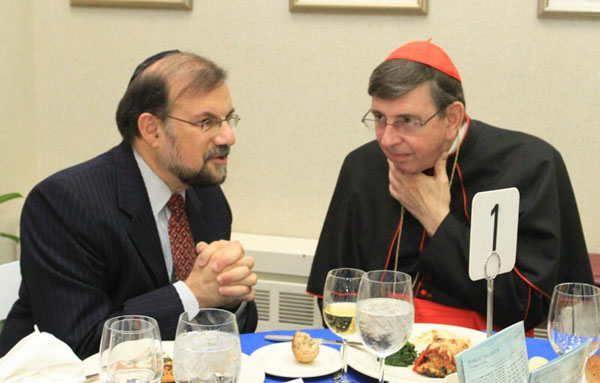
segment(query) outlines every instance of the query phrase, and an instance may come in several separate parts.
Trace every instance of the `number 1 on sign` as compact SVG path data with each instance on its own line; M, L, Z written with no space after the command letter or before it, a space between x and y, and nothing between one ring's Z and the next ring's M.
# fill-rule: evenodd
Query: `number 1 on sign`
M491 215L494 215L494 223L493 238L493 242L492 251L496 251L497 236L498 222L498 216L499 204L495 204L494 208L491 211Z
M489 269L489 255L499 256L499 274L510 272L515 264L518 226L519 202L519 191L515 188L508 188L499 190L480 192L475 195L472 202L469 253L469 276L474 281L487 278Z

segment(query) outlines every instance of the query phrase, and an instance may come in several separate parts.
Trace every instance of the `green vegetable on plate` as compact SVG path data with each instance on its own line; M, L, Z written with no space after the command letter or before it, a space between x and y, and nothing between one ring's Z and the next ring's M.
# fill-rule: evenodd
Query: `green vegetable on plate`
M398 367L407 367L413 364L416 359L418 355L413 344L408 341L400 350L390 356L386 357L385 362L386 365Z

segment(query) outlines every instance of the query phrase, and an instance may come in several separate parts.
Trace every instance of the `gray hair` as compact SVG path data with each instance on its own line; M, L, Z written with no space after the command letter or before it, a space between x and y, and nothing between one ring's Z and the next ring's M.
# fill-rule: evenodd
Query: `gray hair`
M368 92L371 96L387 100L394 100L423 84L429 82L433 100L442 117L444 116L446 107L456 101L458 101L465 105L465 101L461 82L454 78L434 68L424 64L413 61L401 59L393 59L382 63L374 70L370 77Z
M147 112L153 114L163 121L167 118L172 102L184 94L201 94L212 91L225 82L226 72L210 60L196 54L185 52L177 52L160 59L149 68L145 68L141 73L133 78L118 106L116 117L118 128L125 142L132 143L134 139L140 135L137 125L137 120L141 114ZM172 94L172 83L176 79L186 85L176 94Z

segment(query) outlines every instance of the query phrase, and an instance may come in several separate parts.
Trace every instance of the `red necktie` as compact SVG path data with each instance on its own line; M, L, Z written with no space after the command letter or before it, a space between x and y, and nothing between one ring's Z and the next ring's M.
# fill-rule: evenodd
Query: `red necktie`
M173 260L173 269L175 274L176 280L184 280L188 276L192 269L196 257L193 238L185 210L183 198L179 193L173 193L166 205L171 211L171 216L168 222L168 227L170 243Z

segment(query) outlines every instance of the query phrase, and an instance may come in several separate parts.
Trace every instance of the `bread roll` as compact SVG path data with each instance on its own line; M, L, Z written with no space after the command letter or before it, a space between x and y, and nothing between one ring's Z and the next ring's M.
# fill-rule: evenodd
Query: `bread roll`
M299 362L303 363L307 363L311 362L318 356L319 350L319 341L311 338L309 334L298 331L297 330L293 337L292 342L292 350L295 357Z
M538 368L548 363L549 362L546 358L537 356L533 356L529 361L529 371L533 371Z
M593 355L588 359L585 370L585 375L588 383L600 383L600 355Z

